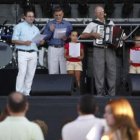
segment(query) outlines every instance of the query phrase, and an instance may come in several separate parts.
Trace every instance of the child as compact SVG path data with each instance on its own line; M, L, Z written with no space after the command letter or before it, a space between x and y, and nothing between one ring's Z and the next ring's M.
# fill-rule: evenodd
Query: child
M140 73L140 63L135 63L130 60L130 56L129 58L130 68L129 69L129 73ZM130 52L131 50L140 51L140 35L136 35L135 37L134 35L134 42L135 46L131 48L130 47Z
M77 44L78 32L79 31L73 30L70 32L70 36L69 36L71 40L69 43L65 44L65 47L64 56L67 60L67 67L66 65L67 69L67 73L70 74L74 74L78 83L79 88L80 86L80 77L82 69L82 60L84 56L84 54L83 45L80 43L79 42L80 48L80 56L76 57L73 57L69 55L70 42L71 43Z

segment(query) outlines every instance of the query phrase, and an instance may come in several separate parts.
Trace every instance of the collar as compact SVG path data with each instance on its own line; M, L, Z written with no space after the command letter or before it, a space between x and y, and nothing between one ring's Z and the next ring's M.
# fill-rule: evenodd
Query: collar
M96 117L94 115L90 114L88 115L82 115L77 118L77 120L81 121L82 120L94 119Z
M57 19L54 19L55 24L60 24L64 24L64 20L62 19L63 20L59 23L55 20Z
M32 24L26 23L28 22L24 21L24 24L30 27L34 26L33 25L33 22Z
M95 19L101 22L102 21L98 18ZM105 23L105 18L104 20L104 25Z
M5 120L6 121L27 121L27 118L24 116L7 116Z

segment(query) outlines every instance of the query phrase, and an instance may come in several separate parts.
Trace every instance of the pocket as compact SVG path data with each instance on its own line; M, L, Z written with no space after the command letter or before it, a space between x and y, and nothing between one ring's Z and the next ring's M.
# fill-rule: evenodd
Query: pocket
M67 67L70 63L68 60L66 63Z
M82 62L81 61L77 63L80 64L78 65L82 66Z

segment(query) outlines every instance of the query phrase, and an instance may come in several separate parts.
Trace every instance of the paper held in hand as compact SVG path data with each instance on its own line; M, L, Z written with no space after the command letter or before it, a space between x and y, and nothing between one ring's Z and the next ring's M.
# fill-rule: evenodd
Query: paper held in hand
M54 38L59 39L60 39L64 36L66 36L66 28L55 28L54 33Z
M38 34L32 39L32 43L34 43L39 44L41 40L43 40L46 35Z
M80 43L69 43L69 55L72 57L79 57L80 55Z
M140 63L140 51L136 50L138 51L134 50L130 50L130 60L134 63Z

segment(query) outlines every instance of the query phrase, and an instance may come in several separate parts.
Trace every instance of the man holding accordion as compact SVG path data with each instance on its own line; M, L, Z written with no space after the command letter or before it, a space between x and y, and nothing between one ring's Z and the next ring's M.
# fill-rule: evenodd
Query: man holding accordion
M95 9L95 15L97 18L97 19L87 25L81 36L81 38L94 38L93 41L94 48L93 57L94 74L95 80L95 84L97 92L97 96L104 96L107 94L111 96L114 96L115 94L116 76L116 54L115 49L114 49L107 44L105 43L102 44L101 41L103 36L104 31L102 29L97 29L98 27L98 25L105 25L103 26L110 25L114 25L114 23L112 21L106 20L104 16L105 16L104 10L102 7L98 6ZM105 77L106 77L108 85L108 88L106 87L105 82ZM97 31L99 30L99 34ZM100 31L101 30L101 33Z

